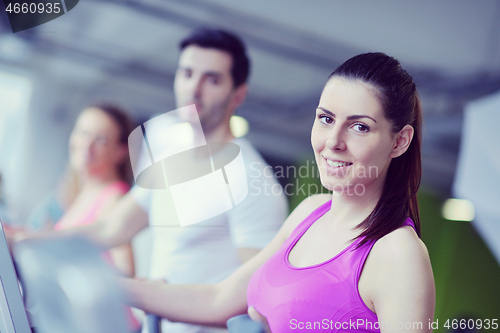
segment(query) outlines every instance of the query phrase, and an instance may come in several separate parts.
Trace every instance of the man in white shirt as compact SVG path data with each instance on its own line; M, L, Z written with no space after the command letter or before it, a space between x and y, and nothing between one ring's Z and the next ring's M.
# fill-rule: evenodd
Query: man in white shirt
M170 283L216 283L230 275L239 265L253 256L271 240L279 229L287 214L286 200L282 194L273 194L269 189L277 183L274 178L265 176L263 168L267 165L258 153L246 139L234 139L229 126L229 120L234 112L244 101L247 91L246 81L249 71L249 62L243 45L238 38L224 31L216 30L198 29L180 43L181 53L175 78L174 89L178 108L195 104L207 143L214 142L234 142L240 147L248 177L249 193L244 200L229 211L189 227L175 227L175 213L170 192L166 190L148 190L137 187L133 188L130 195L143 212L147 213L154 237L150 275L151 279L165 279ZM170 323L164 320L162 324L162 332L217 332L221 329L189 325L178 323ZM198 205L194 201L193 210Z

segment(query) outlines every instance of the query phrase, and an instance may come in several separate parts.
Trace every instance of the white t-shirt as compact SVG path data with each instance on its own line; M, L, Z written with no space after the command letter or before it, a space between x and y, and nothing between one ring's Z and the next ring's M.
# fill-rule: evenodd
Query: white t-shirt
M149 223L154 239L150 269L150 279L166 279L170 284L216 283L227 277L241 265L237 248L255 248L260 249L266 246L276 234L283 223L288 213L287 201L281 187L273 176L271 168L247 140L239 138L232 141L240 147L246 170L248 185L248 195L242 202L224 213L193 225L181 227L176 217L174 204L169 189L161 190L149 190L134 186L131 192L134 199L149 215ZM227 332L227 330L170 322L162 320L162 332ZM193 202L193 209L196 209L196 202Z

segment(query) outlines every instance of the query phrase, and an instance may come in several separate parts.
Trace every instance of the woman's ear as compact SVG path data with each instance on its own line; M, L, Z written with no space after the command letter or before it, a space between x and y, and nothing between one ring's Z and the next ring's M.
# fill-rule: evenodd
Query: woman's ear
M396 134L393 148L392 149L390 156L391 158L395 158L400 156L404 153L405 153L412 141L414 133L414 128L410 125L405 125L401 131Z

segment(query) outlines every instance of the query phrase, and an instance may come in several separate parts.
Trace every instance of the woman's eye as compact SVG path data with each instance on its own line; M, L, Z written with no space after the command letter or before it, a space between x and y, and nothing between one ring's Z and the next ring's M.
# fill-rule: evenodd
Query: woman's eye
M190 78L192 75L192 71L188 69L181 69L180 71L180 75L185 78Z
M101 145L105 145L107 142L108 141L106 137L104 136L98 136L97 138L96 136L95 142L96 144Z
M333 118L329 117L329 116L322 114L323 115L319 115L318 117L321 123L326 124L332 124L334 122Z
M363 124L357 123L358 124L354 124L353 128L359 132L365 133L370 131L369 127Z
M82 129L78 129L78 128L75 130L75 134L80 137L83 138L85 138L89 136L90 135L89 131Z

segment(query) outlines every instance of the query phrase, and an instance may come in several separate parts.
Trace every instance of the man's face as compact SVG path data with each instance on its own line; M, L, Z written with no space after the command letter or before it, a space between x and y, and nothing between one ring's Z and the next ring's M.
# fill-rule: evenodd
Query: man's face
M194 45L185 48L180 55L178 67L175 78L174 89L178 108L192 104L196 105L198 113L205 135L209 134L219 127L227 120L237 106L235 103L235 91L231 74L232 58L230 54L226 52L211 48L204 48Z

